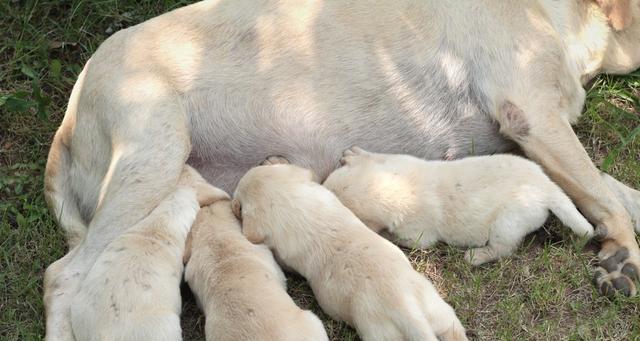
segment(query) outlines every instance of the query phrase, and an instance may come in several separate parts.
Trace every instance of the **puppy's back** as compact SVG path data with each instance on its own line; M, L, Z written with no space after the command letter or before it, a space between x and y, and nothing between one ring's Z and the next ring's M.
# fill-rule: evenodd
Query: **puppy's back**
M301 310L287 294L284 275L276 263L270 251L264 245L253 245L242 235L240 223L232 213L229 201L221 201L201 210L192 231L191 257L186 268L185 277L206 314L206 329L207 339L224 340L314 340L313 335L319 335L317 340L326 340L326 334L319 319L310 312Z

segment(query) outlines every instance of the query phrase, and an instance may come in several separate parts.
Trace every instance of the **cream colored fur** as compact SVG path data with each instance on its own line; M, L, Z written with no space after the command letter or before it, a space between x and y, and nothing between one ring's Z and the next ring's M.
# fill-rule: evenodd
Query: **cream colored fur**
M316 341L329 340L320 319L309 311L301 310L287 294L284 275L276 263L270 251L263 245L253 245L242 235L240 223L233 214L229 200L223 200L201 209L190 233L190 254L185 270L185 279L194 293L206 317L205 331L207 340L226 341L288 341Z
M314 181L312 171L290 165L271 165L256 167L248 172L241 180L234 196L241 214L243 234L254 243L264 243L272 249L283 263L297 271L307 279L321 308L335 319L343 320L354 326L364 341L428 340L466 340L465 331L451 307L442 299L429 281L422 275L415 271L402 251L388 241L374 233L361 222L329 191Z
M519 146L546 171L574 201L588 219L607 233L600 258L607 258L625 247L629 252L626 263L640 270L640 256L629 213L638 216L640 202L627 200L624 207L614 193L634 193L620 183L604 181L569 126L578 117L585 101L581 85L597 73L628 73L640 65L640 0L601 0L602 7L590 0L491 1L487 0L436 1L428 0L299 1L295 0L214 0L189 5L114 34L97 49L82 71L71 94L65 117L52 142L45 177L45 195L53 215L68 237L70 253L47 268L44 285L48 340L70 340L69 305L98 257L113 240L148 216L175 187L185 162L195 166L206 179L230 192L245 171L269 155L283 155L293 162L313 169L323 179L333 170L343 150L355 144L376 152L412 154L427 159L460 158L470 154L490 154ZM502 111L507 100L522 111ZM606 25L608 15L619 32ZM621 190L608 190L608 183ZM610 282L614 275L601 277Z
M181 300L179 287L183 271L182 258L186 237L199 209L199 202L206 204L228 196L208 185L192 168L187 166L181 175L180 184L174 192L165 198L151 214L110 243L98 258L71 302L71 325L76 341L91 340L130 341L145 340L182 340L180 324Z
M524 236L540 227L547 218L550 210L578 235L592 237L594 229L579 212L562 190L547 177L539 166L523 158L511 155L477 156L454 161L427 161L406 155L371 153L355 147L346 151L342 160L343 166L332 173L326 180L323 185L335 193L342 203L371 228L377 232L385 228L398 238L399 243L407 247L428 247L440 241L459 246L474 247L466 252L465 259L475 266L510 255L517 247Z

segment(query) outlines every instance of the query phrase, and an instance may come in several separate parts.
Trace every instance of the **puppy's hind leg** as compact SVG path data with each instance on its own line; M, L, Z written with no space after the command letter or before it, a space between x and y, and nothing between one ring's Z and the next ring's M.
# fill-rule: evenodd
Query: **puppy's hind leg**
M542 225L548 216L547 208L540 205L531 204L526 213L519 209L509 210L504 210L496 219L490 231L488 242L486 246L467 250L464 257L466 261L475 266L494 261L512 254L526 234L534 230Z

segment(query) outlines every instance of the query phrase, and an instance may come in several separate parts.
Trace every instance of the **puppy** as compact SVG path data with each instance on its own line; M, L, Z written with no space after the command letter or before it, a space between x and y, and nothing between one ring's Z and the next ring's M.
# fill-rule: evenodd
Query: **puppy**
M428 280L414 270L405 255L393 244L371 231L328 190L312 180L314 176L310 170L284 164L254 167L239 182L232 205L235 213L242 218L243 234L254 243L264 243L269 246L283 263L301 274L307 279L322 309L334 318L345 321L355 327L362 340L436 340L440 337L445 340L466 340L465 331L453 310L440 296Z
M147 217L112 241L104 250L87 276L71 304L71 316L73 332L76 340L111 340L115 341L130 340L182 340L180 324L181 300L179 287L183 270L182 256L184 251L185 240L201 204L206 205L229 196L226 193L207 184L194 169L186 165L175 191L164 199Z
M319 341L328 339L322 323L312 312L301 310L287 294L284 275L276 263L270 251L264 245L253 245L242 234L240 224L234 215L228 200L222 200L200 210L187 241L185 279L194 293L199 306L204 310L206 317L206 340L231 341L246 340L301 341L312 340Z
M477 156L454 161L427 161L411 156L373 153L354 147L344 152L341 162L344 166L334 171L324 182L324 186L334 192L345 206L349 208L376 233L385 228L397 237L400 244L409 247L428 247L440 240L453 245L472 247L465 254L465 259L475 266L510 255L520 243L524 236L540 227L546 221L549 209L577 235L591 237L595 231L560 188L547 177L539 166L523 158L509 155Z

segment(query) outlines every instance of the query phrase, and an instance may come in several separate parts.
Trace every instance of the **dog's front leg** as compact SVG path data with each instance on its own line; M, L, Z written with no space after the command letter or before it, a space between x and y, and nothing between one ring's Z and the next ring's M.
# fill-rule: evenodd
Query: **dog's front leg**
M582 212L596 227L596 233L602 240L602 248L599 255L601 262L595 274L596 285L602 294L610 295L617 291L629 296L635 295L637 291L634 281L638 280L640 265L640 250L636 241L630 215L604 180L599 171L592 162L573 131L568 121L562 116L555 114L546 115L538 113L528 113L509 101L500 105L497 117L503 133L517 142L529 157L543 166L550 177L560 185L567 194L571 197Z
M628 211L634 224L636 233L640 234L640 191L631 188L607 174L602 172L603 179L610 189L614 192L618 199Z

